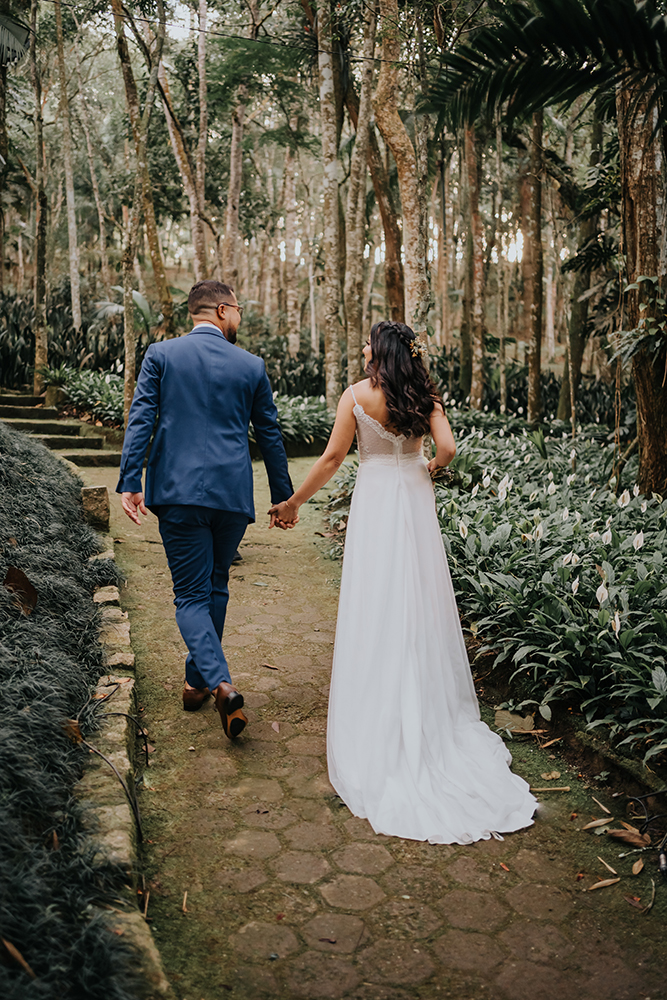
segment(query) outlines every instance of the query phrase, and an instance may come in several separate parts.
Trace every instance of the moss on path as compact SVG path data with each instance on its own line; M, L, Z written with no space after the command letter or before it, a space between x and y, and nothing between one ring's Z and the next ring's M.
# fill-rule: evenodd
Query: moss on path
M170 579L154 516L138 529L125 518L116 497L111 518L118 562L129 578L121 603L130 614L141 707L155 748L140 797L146 834L145 871L150 890L149 917L169 977L180 1000L352 998L356 1000L406 1000L454 997L458 1000L578 1000L664 1000L666 885L659 884L656 906L645 916L623 897L650 898L656 852L645 855L646 869L634 878L630 868L637 855L618 860L623 847L580 828L602 812L570 765L528 743L514 743L516 770L534 783L549 784L539 775L557 769L572 792L547 794L534 827L506 838L465 847L434 846L376 836L366 822L353 818L327 784L325 750L326 701L333 646L339 567L321 554L320 517L316 506L303 507L301 524L291 532L268 531L263 515L247 532L242 547L243 563L233 570L225 644L234 680L245 695L251 725L237 742L228 743L210 703L195 715L182 712L180 696L185 648L174 621ZM591 894L581 890L610 875L597 855L619 870L621 882ZM84 469L87 482L115 487L115 470ZM269 507L263 467L256 465L257 512ZM623 800L596 790L595 795L621 820ZM293 479L301 482L312 459L292 462Z

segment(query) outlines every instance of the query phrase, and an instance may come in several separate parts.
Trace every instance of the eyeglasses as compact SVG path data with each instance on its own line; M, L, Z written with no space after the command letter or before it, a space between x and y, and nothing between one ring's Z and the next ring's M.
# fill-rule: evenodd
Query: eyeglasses
M244 307L234 303L222 301L216 306L216 310L221 306L229 306L236 309L239 314L239 317L242 318L244 310Z

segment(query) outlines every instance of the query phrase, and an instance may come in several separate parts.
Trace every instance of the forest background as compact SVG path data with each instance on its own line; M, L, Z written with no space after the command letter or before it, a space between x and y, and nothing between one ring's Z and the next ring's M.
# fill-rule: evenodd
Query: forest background
M407 321L429 344L429 364L459 436L459 452L448 483L435 487L440 520L457 576L457 595L473 636L482 636L507 674L511 706L537 705L545 719L559 700L651 757L667 751L667 589L663 585L667 480L664 97L667 75L667 30L663 5L622 0L533 0L529 3L372 0L200 0L192 4L121 0L0 2L0 241L0 382L10 389L60 382L81 409L111 424L127 417L139 364L150 341L187 332L186 293L195 279L217 277L232 285L245 309L239 342L266 360L283 424L322 438L342 389L360 377L361 347L374 320ZM332 503L332 525L344 529L354 469Z

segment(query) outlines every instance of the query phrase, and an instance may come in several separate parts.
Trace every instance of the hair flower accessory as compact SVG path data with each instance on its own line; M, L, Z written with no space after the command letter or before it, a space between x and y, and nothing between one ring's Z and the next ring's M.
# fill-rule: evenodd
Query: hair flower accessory
M425 358L428 354L428 345L420 337L416 337L410 341L410 350L413 357L420 357Z

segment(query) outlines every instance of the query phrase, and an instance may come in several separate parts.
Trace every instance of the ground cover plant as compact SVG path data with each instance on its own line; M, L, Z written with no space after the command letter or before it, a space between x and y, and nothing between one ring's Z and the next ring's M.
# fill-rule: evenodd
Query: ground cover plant
M118 581L114 562L88 560L99 548L99 537L83 522L80 511L80 484L47 449L0 423L0 581L11 582L7 575L10 568L23 572L35 589L36 604L29 614L30 601L0 584L0 798L0 936L8 945L0 944L0 994L4 1000L129 1000L137 995L131 975L133 956L122 940L108 929L96 906L117 896L127 875L99 859L84 831L73 788L81 774L87 752L68 738L63 723L80 715L84 735L95 725L90 710L84 710L102 667L98 614L91 595L96 586Z
M451 409L450 416L457 440L457 455L444 479L435 486L437 510L460 610L467 628L476 639L477 653L510 688L510 708L541 713L549 721L554 707L577 711L590 728L602 727L622 751L640 753L645 760L667 759L667 580L667 502L661 496L643 497L634 483L636 458L624 468L620 485L614 479L614 434L595 424L581 429L573 439L561 425L552 425L550 433L528 431L522 421ZM344 529L356 472L353 463L342 471L329 507L329 522L338 536Z

